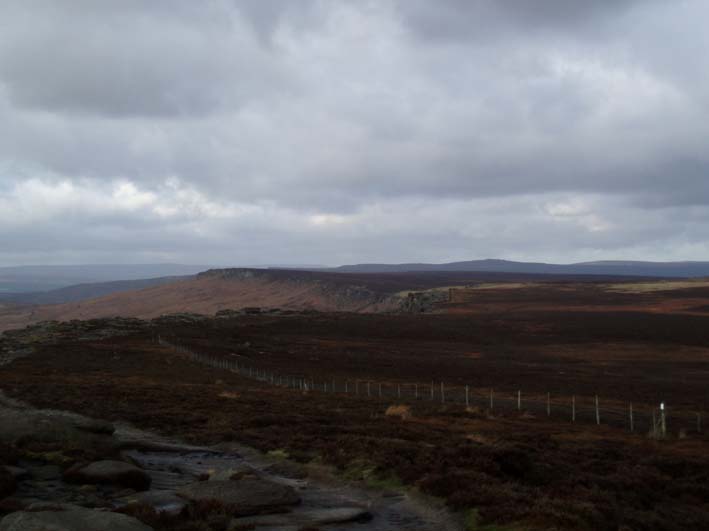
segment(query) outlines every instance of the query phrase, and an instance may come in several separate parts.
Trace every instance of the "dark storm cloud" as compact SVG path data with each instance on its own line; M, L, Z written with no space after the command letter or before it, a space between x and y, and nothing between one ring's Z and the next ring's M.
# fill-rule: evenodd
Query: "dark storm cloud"
M643 0L596 0L592 1L546 0L531 1L523 0L444 0L433 2L426 0L397 0L397 6L403 17L413 30L427 38L446 40L467 39L476 40L503 37L509 37L508 32L519 32L522 39L528 37L530 33L551 31L566 34L576 34L625 14L632 8L643 3Z
M700 212L709 204L709 71L700 52L709 45L704 25L709 9L704 2L515 0L259 1L70 1L14 0L0 6L0 229L6 260L47 260L47 253L102 261L112 251L187 259L193 247L217 262L328 262L369 260L460 259L495 255L516 258L603 258L625 251L637 258L703 257L709 250L703 241L709 222Z

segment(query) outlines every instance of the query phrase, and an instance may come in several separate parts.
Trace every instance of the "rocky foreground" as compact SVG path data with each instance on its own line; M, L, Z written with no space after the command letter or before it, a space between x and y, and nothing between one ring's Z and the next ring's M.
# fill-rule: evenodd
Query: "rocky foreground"
M268 529L280 530L345 529L364 521L369 529L448 529L411 512L402 496L374 496L351 487L309 478L307 468L273 457L269 458L233 443L214 447L199 447L177 443L123 424L91 419L75 413L35 408L0 394L0 531L94 531L98 530L139 531L170 529L189 531ZM74 340L97 340L125 335L151 327L151 323L132 319L113 319L92 322L46 323L5 335L0 342L0 363L8 364L18 357L32 356L35 348L70 337ZM200 319L194 316L184 315L165 318L178 321Z

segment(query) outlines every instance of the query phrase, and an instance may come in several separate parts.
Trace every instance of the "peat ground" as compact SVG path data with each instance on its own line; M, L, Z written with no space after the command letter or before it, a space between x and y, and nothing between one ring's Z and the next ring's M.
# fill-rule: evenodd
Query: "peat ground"
M461 303L449 314L401 315L301 312L235 315L219 318L167 317L136 325L128 336L99 339L100 334L70 333L73 326L81 330L83 323L56 325L66 331L36 346L36 352L0 368L0 389L37 406L73 410L96 418L131 421L138 426L204 444L233 440L302 461L332 464L346 476L388 486L403 484L447 501L452 508L468 513L472 530L489 524L517 529L598 529L619 530L709 529L709 438L701 431L679 428L670 417L667 440L649 439L643 429L630 434L626 428L559 418L558 411L550 418L530 408L497 410L429 400L406 400L317 391L304 392L249 379L232 372L206 366L155 342L158 336L215 358L323 382L383 381L391 386L445 381L447 387L467 385L479 392L493 386L497 395L512 398L518 388L528 395L589 398L597 394L621 407L631 400L639 410L666 401L672 410L706 413L709 369L709 315L681 311L667 302L701 300L707 296L701 289L684 293L612 294L584 285L583 305L558 292L576 288L566 285L547 292L493 291ZM98 331L110 320L90 325Z
M344 475L390 486L402 483L446 500L456 510L466 511L481 524L509 525L513 529L697 529L709 527L709 465L707 437L694 433L659 441L611 427L560 422L523 411L490 414L485 409L422 401L386 413L397 402L321 392L301 392L247 379L233 373L195 363L152 341L158 331L206 348L205 336L214 338L214 350L226 352L228 332L232 348L276 365L280 355L311 370L357 372L364 376L387 374L392 378L419 379L433 370L452 379L460 373L460 363L488 359L493 351L472 342L478 329L463 325L460 315L431 321L432 316L373 316L316 314L284 316L252 316L169 326L169 318L128 337L81 341L66 337L38 349L35 353L0 369L0 389L37 406L77 411L93 417L134 422L138 426L200 443L237 440L265 451L278 451L302 462L323 462L339 468ZM514 326L519 331L509 342L526 352L540 352L526 372L504 366L519 363L514 356L498 358L499 375L514 374L531 387L544 372L543 342L524 342L525 328ZM698 337L689 344L675 344L696 365L702 351ZM636 343L613 334L621 351ZM469 351L489 354L460 357L463 343ZM668 364L676 376L682 373L684 363ZM366 342L353 350L345 337ZM699 398L688 385L688 400ZM399 344L397 357L393 346L406 338L410 343ZM439 363L425 362L426 357L438 357ZM342 364L330 363L341 356ZM641 338L650 345L653 337ZM358 362L366 351L370 356ZM607 389L621 391L620 385Z

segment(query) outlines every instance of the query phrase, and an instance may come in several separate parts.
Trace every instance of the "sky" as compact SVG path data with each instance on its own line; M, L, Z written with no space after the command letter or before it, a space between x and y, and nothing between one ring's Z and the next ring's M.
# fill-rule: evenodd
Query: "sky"
M121 0L4 0L0 5L0 265L170 262L224 265L447 261L489 258L559 262L612 259L709 261L709 4L704 0L340 0Z

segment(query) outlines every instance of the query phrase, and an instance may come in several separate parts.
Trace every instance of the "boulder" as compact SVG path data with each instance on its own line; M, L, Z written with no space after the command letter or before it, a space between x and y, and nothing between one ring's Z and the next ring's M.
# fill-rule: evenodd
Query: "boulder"
M152 531L152 528L129 516L121 514L94 510L77 507L62 511L16 512L5 516L0 522L0 531L96 531L100 530L123 531Z
M96 462L83 466L76 466L71 468L64 473L64 479L71 482L93 484L101 484L105 483L118 485L138 491L143 491L149 489L151 482L151 477L143 470L131 464L121 461L105 460Z
M146 505L152 507L158 513L162 513L173 516L179 515L187 505L187 501L170 491L156 490L152 490L133 494L115 499L114 504L118 507L123 507L133 505Z
M247 478L239 480L219 481L208 481L193 483L180 488L176 493L180 496L195 503L216 503L221 505L232 514L241 516L279 512L286 508L300 503L300 497L292 487L257 478Z
M36 411L0 406L0 450L5 447L13 447L37 453L43 453L57 451L78 451L90 455L102 455L112 451L114 444L113 438L105 433L107 426L97 424L93 427L89 421L51 411ZM0 464L13 464L12 457L0 456ZM93 432L84 428L89 427ZM80 429L76 424L82 425Z

